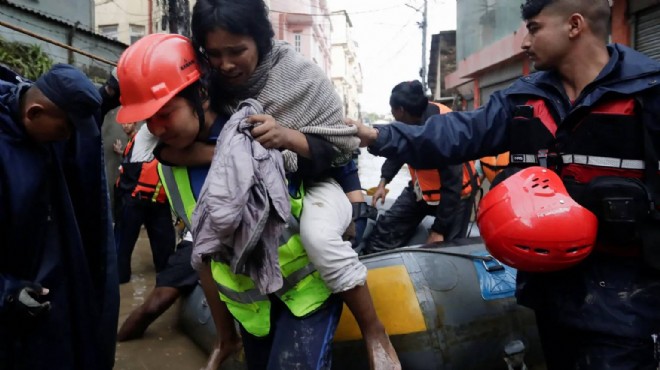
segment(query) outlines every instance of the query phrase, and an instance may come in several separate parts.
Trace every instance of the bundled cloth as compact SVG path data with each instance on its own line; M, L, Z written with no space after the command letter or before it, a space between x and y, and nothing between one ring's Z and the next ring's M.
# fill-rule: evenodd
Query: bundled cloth
M274 41L271 51L265 55L244 86L232 86L225 82L216 73L211 76L210 93L213 104L223 104L214 108L229 114L234 112L239 101L250 98L256 99L262 104L265 113L274 117L282 126L297 130L303 133L318 135L333 144L337 151L334 165L341 165L350 160L353 152L360 146L356 127L346 125L343 121L342 103L331 82L318 66L293 49L290 45L282 41ZM290 151L283 151L286 172L295 172L297 168L297 155Z
M229 263L233 273L249 275L262 294L270 294L281 288L283 283L278 258L278 249L282 232L291 214L282 156L278 150L266 149L251 136L250 130L253 126L245 121L249 116L263 113L261 105L255 100L249 99L239 104L239 109L226 124L218 138L212 163L193 214L193 241L192 266L199 271L205 259L212 258Z

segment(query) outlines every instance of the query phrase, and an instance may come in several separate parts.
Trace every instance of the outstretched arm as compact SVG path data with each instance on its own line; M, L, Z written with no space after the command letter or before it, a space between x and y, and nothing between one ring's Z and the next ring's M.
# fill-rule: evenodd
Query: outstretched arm
M475 111L467 112L455 112L433 116L422 126L412 126L401 123L394 123L378 129L370 128L357 123L361 146L369 146L369 151L373 154L399 160L421 169L439 168L444 165L460 163L487 155L493 155L508 150L508 125L513 114L514 106L501 92L495 92L487 105Z

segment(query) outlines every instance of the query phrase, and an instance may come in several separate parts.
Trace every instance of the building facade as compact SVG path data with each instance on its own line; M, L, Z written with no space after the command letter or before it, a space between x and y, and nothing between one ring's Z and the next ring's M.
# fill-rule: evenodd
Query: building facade
M136 41L143 36L160 30L162 15L162 11L158 5L158 1L150 0L119 0L107 1L103 0L98 2L95 9L96 29L98 33L126 44L129 45Z
M486 103L493 92L507 87L519 77L530 73L530 63L520 47L527 32L525 25L520 19L520 6L524 0L462 0L457 3L457 67L455 72L446 76L445 82L448 89L453 89L464 98L464 109L473 109ZM635 48L660 61L660 3L656 0L613 0L610 40Z
M161 6L161 1L155 0L97 0L95 11L95 28L98 33L126 44L130 45L144 36L151 33L170 32L167 10ZM195 0L188 0L189 12L195 4ZM178 33L184 33L180 29ZM183 3L179 0L178 4Z
M446 87L444 77L452 73L456 70L456 30L444 31L437 34L432 35L431 39L431 43L428 72L428 86L431 92L431 98L435 101L447 104L454 100L452 94Z
M357 52L358 46L351 35L352 23L345 10L337 11L331 13L332 33L332 46L331 53L332 61L331 76L333 84L342 101L345 116L354 119L361 119L359 99L359 95L362 91L362 73L361 66L357 59Z
M8 0L7 2L21 6L59 20L78 24L81 28L89 30L93 29L94 21L94 0L67 0L49 1L27 0Z
M277 39L283 40L289 43L298 51L318 65L330 79L331 75L331 39L332 26L330 20L330 15L326 0L269 0L270 18Z

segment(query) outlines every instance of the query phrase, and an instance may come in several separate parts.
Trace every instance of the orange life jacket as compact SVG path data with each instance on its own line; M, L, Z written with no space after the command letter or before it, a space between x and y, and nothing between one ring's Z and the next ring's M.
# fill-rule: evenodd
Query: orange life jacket
M159 177L158 172L158 159L154 159L148 162L123 162L120 167L120 175L117 181L117 186L125 190L130 192L133 197L138 197L142 199L149 199L154 202L163 203L167 203L167 196ZM135 138L134 134L127 144L123 154L125 158L130 158L133 149Z
M495 156L491 156L480 158L481 167L483 171L484 175L490 183L492 183L496 175L500 173L503 169L507 167L509 163L509 151Z
M417 170L409 166L412 182L416 193L421 195L424 201L432 205L438 204L440 200L440 195L441 181L438 169L422 170ZM471 195L473 191L473 185L479 188L480 184L474 161L470 161L463 164L463 173L461 194L461 198L465 198ZM450 108L440 103L430 102L438 107L441 114L452 112Z

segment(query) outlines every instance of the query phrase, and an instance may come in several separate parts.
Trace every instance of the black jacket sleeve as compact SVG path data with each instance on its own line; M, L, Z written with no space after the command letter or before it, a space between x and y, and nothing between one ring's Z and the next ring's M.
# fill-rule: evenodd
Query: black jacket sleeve
M381 168L381 178L386 180L386 183L390 183L402 167L405 162L397 160L398 159L388 158L383 164Z
M460 195L462 187L462 165L453 165L440 168L439 170L441 182L440 195L440 201L437 207L436 217L431 229L436 232L443 235L450 230L455 220L460 219L460 215L455 214L460 201Z
M311 155L311 158L305 158L301 156L298 156L298 168L297 175L303 179L319 179L322 175L327 174L337 153L335 147L330 143L319 136L310 134L305 134L309 147Z

